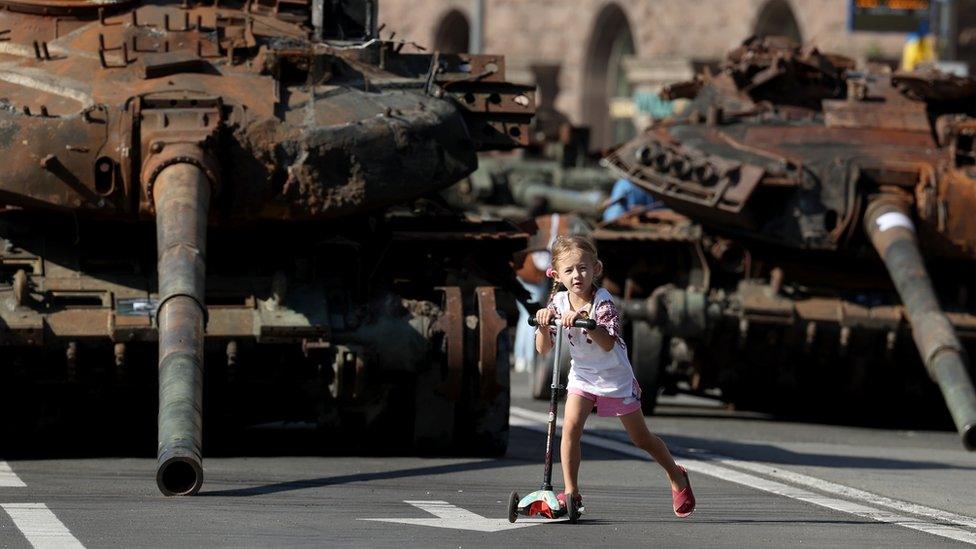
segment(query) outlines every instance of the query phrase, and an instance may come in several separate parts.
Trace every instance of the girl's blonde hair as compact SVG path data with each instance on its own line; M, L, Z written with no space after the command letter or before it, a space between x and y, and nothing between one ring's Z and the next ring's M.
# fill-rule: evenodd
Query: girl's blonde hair
M596 246L590 238L582 235L560 235L555 240L551 248L551 269L555 270L558 262L572 251L579 251L592 257L594 262L599 262ZM551 303L556 293L563 288L562 284L553 277L553 285L547 303Z

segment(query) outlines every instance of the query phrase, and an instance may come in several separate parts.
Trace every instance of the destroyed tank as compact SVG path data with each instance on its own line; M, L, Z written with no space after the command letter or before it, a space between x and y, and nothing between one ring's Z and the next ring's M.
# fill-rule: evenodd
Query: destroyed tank
M509 224L467 218L451 210L435 194L476 169L476 151L522 146L534 108L533 90L505 82L504 58L492 55L447 55L379 36L376 0L137 1L133 0L0 0L0 148L7 167L0 179L0 382L6 416L22 418L3 424L6 453L61 439L84 451L104 441L158 439L157 485L164 495L192 495L201 488L204 421L210 442L235 441L275 427L313 429L321 451L443 452L499 455L507 445L509 392L506 288L513 288L510 255L525 246L526 235Z
M615 175L587 157L588 133L587 128L573 127L566 123L556 131L544 131L536 125L530 128L529 146L514 152L482 156L478 169L469 176L441 193L453 207L484 216L520 220L528 218L539 211L575 214L594 222L600 218L615 181Z
M858 69L851 60L777 38L753 39L731 52L718 71L664 89L665 98L688 98L691 104L681 116L655 124L607 158L614 169L662 200L671 210L668 215L635 214L595 232L607 268L606 283L620 299L631 326L631 350L639 377L647 380L652 395L661 387L717 396L737 406L834 416L847 421L863 418L945 418L946 407L967 449L976 449L976 407L969 359L976 342L976 304L973 300L976 260L976 225L972 225L976 187L976 80L935 72L894 73L881 66Z

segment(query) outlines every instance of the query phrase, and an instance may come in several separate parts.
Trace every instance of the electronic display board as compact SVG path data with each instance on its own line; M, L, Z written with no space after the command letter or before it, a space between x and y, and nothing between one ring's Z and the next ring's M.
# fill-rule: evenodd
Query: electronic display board
M849 0L849 9L848 26L850 31L900 32L907 33L917 30L921 22L928 19L931 7L931 0Z

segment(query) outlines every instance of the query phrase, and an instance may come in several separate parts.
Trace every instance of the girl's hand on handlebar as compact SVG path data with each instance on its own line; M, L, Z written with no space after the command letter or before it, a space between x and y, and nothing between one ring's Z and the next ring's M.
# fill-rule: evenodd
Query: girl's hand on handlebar
M539 309L536 313L535 317L536 323L538 328L542 328L549 325L550 320L554 318L554 312L547 307Z
M575 311L564 315L561 319L561 324L566 328L570 328L574 327L574 322L577 320L582 318L579 311Z

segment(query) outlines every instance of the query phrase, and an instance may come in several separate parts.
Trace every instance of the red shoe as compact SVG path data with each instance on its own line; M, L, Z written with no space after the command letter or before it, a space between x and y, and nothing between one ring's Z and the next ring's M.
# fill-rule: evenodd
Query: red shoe
M692 514L695 509L696 501L689 481L687 472L684 467L680 466L679 467L686 480L686 487L679 491L672 490L673 508L675 515L680 518L684 518Z

